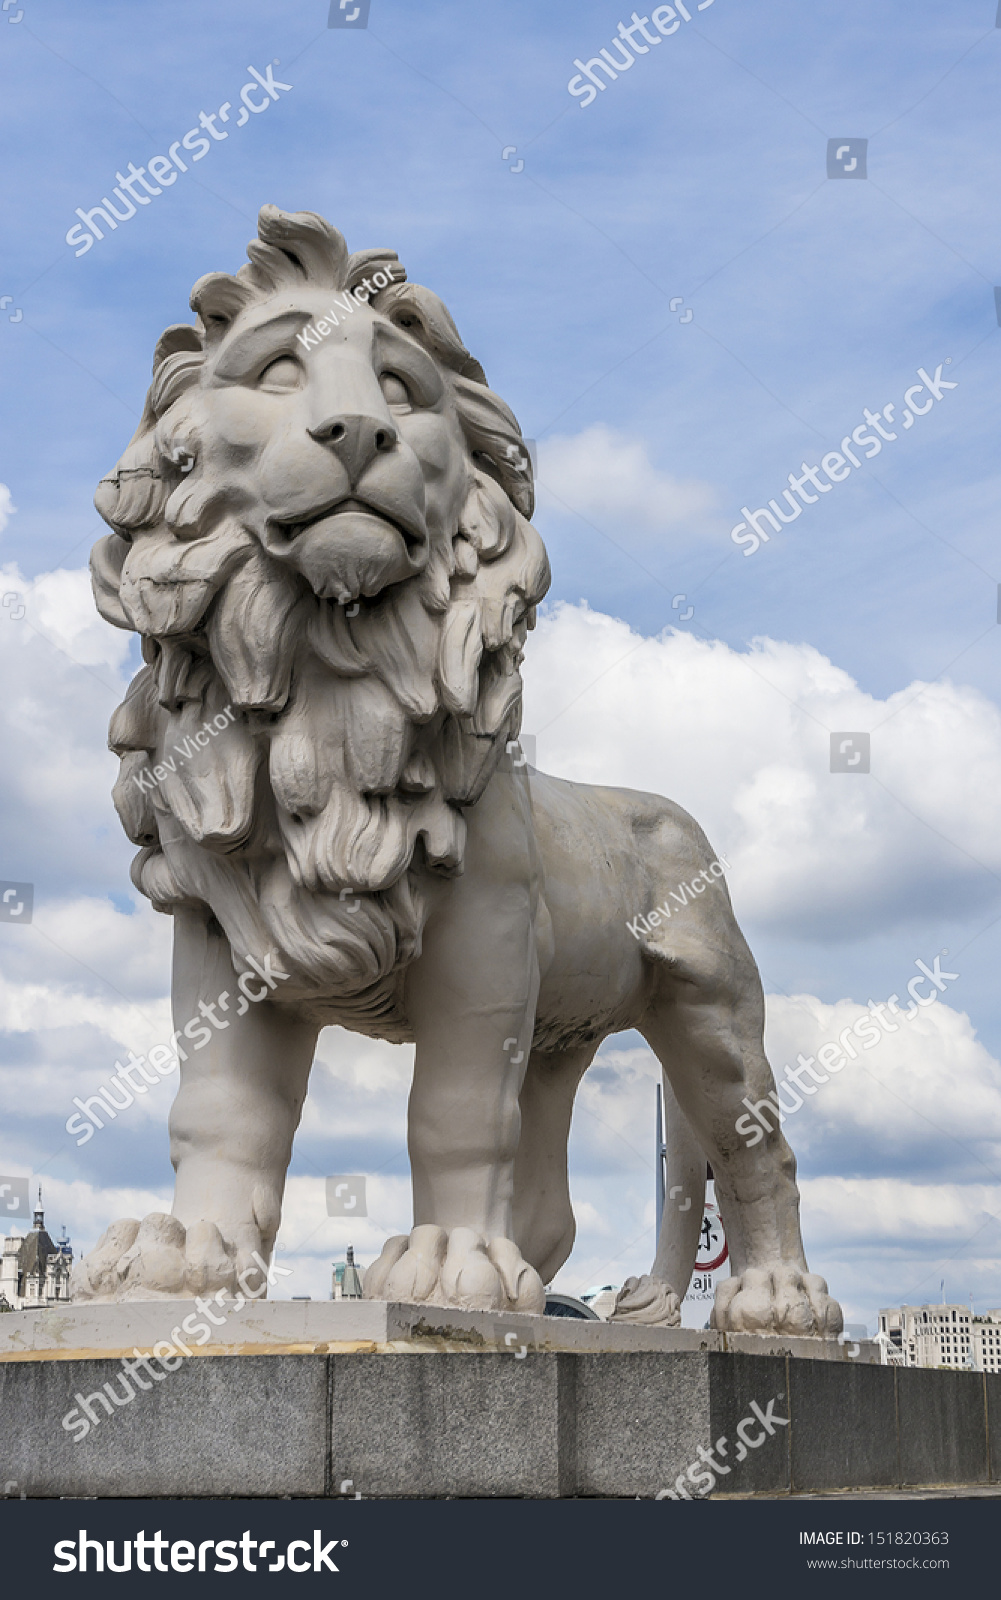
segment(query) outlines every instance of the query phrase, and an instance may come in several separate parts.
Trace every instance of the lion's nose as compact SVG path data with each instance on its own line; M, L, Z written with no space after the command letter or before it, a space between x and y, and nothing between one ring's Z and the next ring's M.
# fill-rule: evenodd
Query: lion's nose
M357 481L375 455L393 450L398 442L398 433L389 421L364 415L341 415L330 418L307 431L316 442L329 446L343 463L353 484Z

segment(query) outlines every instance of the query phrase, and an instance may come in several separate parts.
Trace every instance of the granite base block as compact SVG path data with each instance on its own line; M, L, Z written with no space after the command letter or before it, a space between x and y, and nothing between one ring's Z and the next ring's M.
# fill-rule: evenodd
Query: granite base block
M383 1498L458 1496L479 1498L510 1497L555 1498L560 1496L559 1441L560 1363L574 1358L543 1354L517 1359L489 1353L465 1355L445 1354L431 1361L370 1355L332 1358L330 1454L332 1492Z
M913 1369L899 1372L897 1389L900 1450L900 1482L905 1485L930 1484L979 1484L988 1482L989 1440L988 1436L985 1374Z
M313 1316L296 1306L247 1327L245 1347L191 1356L153 1382L125 1384L121 1356L74 1351L69 1340L82 1336L149 1349L154 1335L168 1336L184 1305L95 1308L43 1349L39 1331L0 1359L0 1486L7 1495L132 1497L361 1496L366 1498L617 1497L687 1498L979 1485L999 1481L1001 1378L886 1368L833 1356L813 1341L811 1359L762 1340L755 1353L702 1346L635 1348L650 1341L642 1331L582 1323L587 1342L542 1318L526 1318L525 1337L509 1340L512 1318L487 1331L476 1313L428 1314L428 1308L356 1307L353 1319ZM111 1329L95 1314L103 1309L119 1317ZM340 1339L316 1339L336 1325Z
M790 1432L790 1480L792 1489L827 1490L860 1486L881 1488L901 1483L896 1412L896 1368L838 1366L802 1373L800 1363L790 1363L790 1402L793 1421Z
M576 1358L576 1405L574 1417L574 1472L577 1494L588 1496L656 1496L693 1462L698 1464L698 1446L705 1444L709 1414L709 1358L703 1355L638 1353L615 1356L585 1355Z
M32 1362L0 1364L0 1474L6 1493L30 1496L173 1497L320 1495L325 1493L327 1376L322 1363L307 1357L250 1357L186 1362L154 1383L140 1371L148 1392L130 1383L119 1361ZM94 1420L84 1435L82 1401Z

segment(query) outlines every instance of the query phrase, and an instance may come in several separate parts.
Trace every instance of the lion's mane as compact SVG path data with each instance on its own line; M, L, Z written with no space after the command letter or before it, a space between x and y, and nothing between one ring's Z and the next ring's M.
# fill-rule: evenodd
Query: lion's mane
M99 485L94 503L113 531L96 545L91 564L97 605L107 621L140 633L145 664L112 719L109 742L122 761L114 800L127 835L141 848L132 868L135 885L162 911L193 904L210 908L240 965L250 956L288 974L277 998L301 1003L322 1021L342 1021L391 1039L409 1036L400 1001L402 973L419 952L426 909L424 874L462 871L465 833L464 808L476 803L521 722L521 647L550 578L544 547L532 525L532 470L515 416L490 389L440 299L408 281L395 253L376 249L350 255L341 234L315 214L263 208L248 267L199 279L190 296L197 322L169 327L156 345L152 381L139 427L121 461ZM389 281L369 302L431 354L446 383L468 450L469 492L455 527L433 538L424 570L354 607L318 597L302 575L268 555L214 475L199 471L210 425L200 394L207 349L243 309L304 284L343 293L378 271Z

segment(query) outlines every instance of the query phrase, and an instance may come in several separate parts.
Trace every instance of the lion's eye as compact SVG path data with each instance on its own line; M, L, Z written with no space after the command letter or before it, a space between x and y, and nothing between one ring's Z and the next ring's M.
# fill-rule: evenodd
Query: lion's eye
M294 390L302 386L302 370L298 361L289 356L282 356L273 361L261 374L258 383L260 387L282 391Z
M388 404L392 406L410 406L412 402L410 394L405 384L396 374L388 372L382 374L380 381L384 396Z

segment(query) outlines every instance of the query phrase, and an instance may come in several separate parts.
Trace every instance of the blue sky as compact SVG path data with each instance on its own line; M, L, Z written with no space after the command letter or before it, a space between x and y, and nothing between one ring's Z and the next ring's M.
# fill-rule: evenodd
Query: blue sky
M567 93L575 62L608 46L627 12L597 0L497 7L373 0L367 29L328 29L325 3L73 5L27 0L0 19L6 244L0 336L6 375L2 471L14 505L0 542L8 592L26 594L24 625L0 617L8 695L2 875L37 885L32 929L0 927L0 970L7 998L1 1168L46 1173L79 1242L91 1242L121 1194L169 1193L162 1106L79 1152L60 1152L62 1095L109 1073L129 1025L100 1006L163 1006L168 929L132 896L102 732L128 670L127 643L80 612L78 573L101 526L90 500L135 427L160 329L189 317L187 293L204 271L237 269L262 202L322 212L356 249L386 244L449 305L465 341L540 450L538 525L552 556L551 606L529 659L526 725L538 728L540 765L578 777L661 787L701 816L718 847L735 846L732 894L774 1000L776 1039L793 1045L794 995L826 1005L883 998L943 947L962 969L941 1035L917 1043L911 1086L938 1072L920 1111L890 1095L863 1128L849 1106L805 1112L789 1130L804 1176L804 1221L813 1259L858 1318L945 1275L951 1293L1000 1304L1001 1019L996 982L1001 855L996 847L998 489L999 130L995 1L715 0L584 107ZM582 1238L566 1286L643 1269L652 1250L648 1063L629 1038L590 1092L573 1144ZM289 1201L302 1238L317 1172L387 1169L387 1225L405 1226L404 1069L363 1052L346 1077L319 1075ZM939 366L957 388L750 558L732 543L729 530L878 409ZM289 90L218 143L171 186L78 259L64 235L127 168L165 150L269 65ZM872 729L871 779L827 772L829 730ZM828 139L868 138L866 181L827 179ZM602 659L601 712L575 700L590 671L590 645ZM876 1230L837 1223L839 1181ZM321 1228L309 1249L335 1255L343 1241ZM648 643L621 668L626 638ZM619 726L637 696L649 713Z

